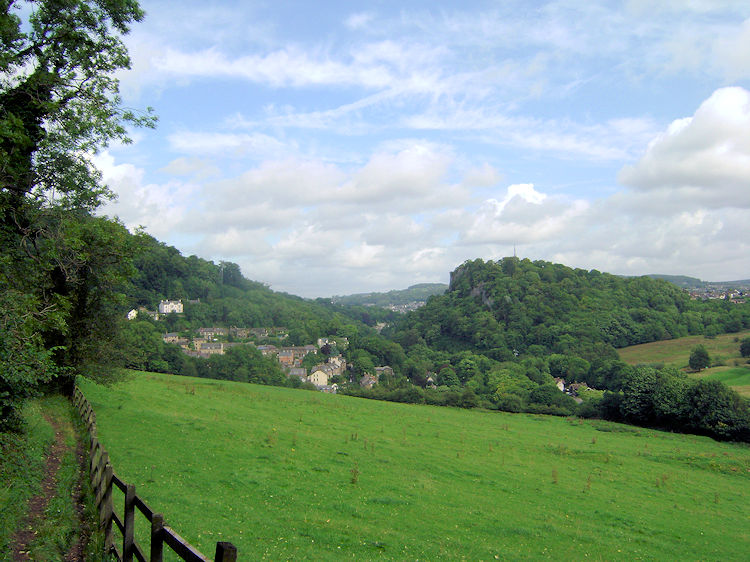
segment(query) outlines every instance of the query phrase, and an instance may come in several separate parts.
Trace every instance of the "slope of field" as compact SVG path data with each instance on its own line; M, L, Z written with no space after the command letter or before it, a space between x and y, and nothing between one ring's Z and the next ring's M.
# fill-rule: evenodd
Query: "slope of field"
M155 509L165 513L169 524L209 555L218 539L236 543L242 559L536 559L742 559L750 549L749 509L750 447L716 442L708 438L665 433L604 422L397 404L281 388L141 373L109 389L81 380L82 389L97 412L99 436L108 449L115 469Z
M697 375L710 380L719 380L736 390L741 396L750 397L750 367L717 367L704 374Z
M621 359L630 365L662 363L666 366L673 366L679 368L687 368L691 350L698 345L703 345L707 350L712 360L720 359L723 364L704 370L699 373L691 373L692 377L720 380L734 389L743 396L750 397L750 368L747 364L747 359L741 357L739 350L739 340L750 336L750 331L737 334L724 334L711 339L700 336L692 336L626 347L618 350Z

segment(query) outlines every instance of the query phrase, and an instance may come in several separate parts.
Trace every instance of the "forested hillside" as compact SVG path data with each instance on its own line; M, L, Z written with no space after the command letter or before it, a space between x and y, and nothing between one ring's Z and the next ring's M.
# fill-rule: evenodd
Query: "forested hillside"
M265 285L245 278L236 263L222 261L218 264L192 255L185 258L175 247L168 246L142 233L139 237L140 248L134 263L137 271L128 294L130 306L143 306L155 311L161 299L182 299L184 306L184 315L166 315L165 322L169 332L194 329L202 326L285 327L289 330L289 344L301 345L334 332L351 321L332 307L291 295L275 292Z
M750 325L750 307L721 302L692 301L685 292L668 282L645 277L623 278L594 270L587 271L541 261L522 260L509 257L497 262L477 260L464 263L452 273L450 287L444 295L435 297L423 308L405 317L393 332L393 337L407 348L417 343L423 343L434 349L451 352L471 350L502 361L521 355L542 356L554 353L572 354L590 360L617 357L615 348L695 334L713 335L726 332L736 332Z
M401 347L379 335L371 326L380 321L395 317L395 313L374 307L344 307L333 304L327 299L309 300L273 291L263 284L244 278L237 264L229 262L214 263L194 256L184 257L176 248L168 246L145 234L131 235L131 244L136 248L133 260L136 271L130 282L121 316L130 308L142 310L135 319L124 323L118 345L120 363L127 368L283 386L300 386L300 378L286 376L275 356L265 356L253 345L237 346L207 358L190 356L176 344L163 342L165 332L177 333L189 341L201 327L232 327L268 329L269 337L253 337L254 343L282 346L301 346L315 344L319 338L333 338L347 343L334 350L342 355L351 367L352 376L361 375L379 365L390 365L398 373L402 373L405 357ZM182 300L185 313L160 315L158 320L146 311L155 311L160 300ZM308 366L327 361L328 357L323 352L311 354Z

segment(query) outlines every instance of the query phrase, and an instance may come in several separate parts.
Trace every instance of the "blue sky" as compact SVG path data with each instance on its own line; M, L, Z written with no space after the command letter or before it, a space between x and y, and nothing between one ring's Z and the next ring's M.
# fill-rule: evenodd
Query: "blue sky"
M132 145L110 147L95 159L118 199L101 209L132 227L138 226L187 255L238 262L247 277L270 284L273 289L310 297L402 288L417 282L447 281L449 272L469 258L497 259L515 252L520 256L620 274L680 273L708 280L750 279L750 3L712 0L555 1L463 2L181 2L142 1L147 16L125 40L132 57L132 69L120 75L122 94L129 107L153 106L160 119L157 130L134 130Z

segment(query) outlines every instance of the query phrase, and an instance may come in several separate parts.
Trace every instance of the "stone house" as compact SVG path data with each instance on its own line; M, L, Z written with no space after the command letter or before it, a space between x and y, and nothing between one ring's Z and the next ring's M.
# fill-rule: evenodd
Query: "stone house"
M199 328L198 331L199 335L203 338L210 339L218 336L225 337L227 336L229 332L227 328L217 327L209 327L205 328Z
M361 378L359 382L360 386L368 389L373 387L378 381L377 377L366 372Z
M183 313L183 304L181 300L161 300L158 309L159 313L164 314L178 313Z

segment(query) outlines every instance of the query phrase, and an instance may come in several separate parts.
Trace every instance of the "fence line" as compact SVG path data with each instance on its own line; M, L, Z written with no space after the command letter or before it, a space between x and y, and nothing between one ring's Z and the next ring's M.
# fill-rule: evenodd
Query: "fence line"
M72 399L89 434L90 442L88 467L96 505L99 516L99 525L103 529L106 551L122 562L130 562L135 559L141 562L163 562L164 544L186 562L212 562L164 522L164 516L153 511L135 492L135 486L120 479L114 472L109 460L108 454L97 438L95 412L77 385ZM151 531L148 558L135 540L134 531L136 510L151 523ZM217 542L214 562L236 562L237 551L233 544L228 542ZM112 494L113 485L122 491L125 498L121 517L113 507ZM122 537L121 545L115 544L113 527L116 527Z

